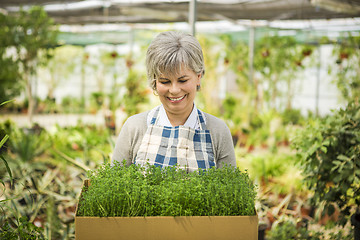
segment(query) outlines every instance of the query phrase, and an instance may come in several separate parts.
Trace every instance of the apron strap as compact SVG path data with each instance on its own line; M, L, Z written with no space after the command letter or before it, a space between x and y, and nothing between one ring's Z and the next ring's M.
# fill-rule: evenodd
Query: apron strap
M155 125L156 122L157 124L157 119L159 112L160 106L158 106L154 113L152 118L150 122L151 125Z
M206 130L207 128L206 129L205 119L204 121L205 115L204 117L203 112L198 109L197 110L198 114L198 118L199 124L201 130Z

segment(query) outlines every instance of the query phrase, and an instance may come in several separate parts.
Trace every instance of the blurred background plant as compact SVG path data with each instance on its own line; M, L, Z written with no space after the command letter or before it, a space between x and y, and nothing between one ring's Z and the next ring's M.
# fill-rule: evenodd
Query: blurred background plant
M360 68L357 63L360 59L360 37L349 34L347 35L349 36L341 38L335 46L333 50L333 54L336 58L336 64L329 65L328 68L329 73L333 75L333 80L336 84L341 93L344 100L348 102L354 99L360 99Z
M88 126L80 124L76 127L67 129L56 128L51 132L40 128L36 125L30 129L18 128L15 123L9 121L1 124L1 129L10 134L5 150L2 146L1 157L5 164L0 165L1 181L4 188L1 189L1 203L0 236L4 239L11 239L15 236L21 239L28 239L32 237L36 239L70 239L74 237L74 214L77 201L83 181L86 177L86 171L109 161L108 153L112 151L113 144L109 138L109 130L104 127ZM8 177L5 176L8 171Z
M8 99L16 93L20 93L20 90L25 88L26 95L28 102L28 111L29 121L32 122L32 116L36 103L33 97L33 87L36 80L36 72L39 65L46 63L50 57L49 48L57 46L57 37L58 31L54 22L47 14L42 7L35 6L26 11L21 9L18 15L14 16L1 13L2 42L4 47L1 51L2 54L1 59L9 67L2 71L2 78L4 78L5 89L12 89L9 91L5 91L3 97ZM11 80L14 84L6 84ZM6 93L9 92L10 96Z
M340 212L337 223L343 226L350 221L350 216L360 209L360 123L360 105L358 100L349 102L346 108L336 111L330 116L322 120L315 120L310 122L306 128L300 130L293 142L293 147L297 150L300 157L300 162L308 189L315 191L310 199L313 205L324 203L324 210L331 216L336 210Z

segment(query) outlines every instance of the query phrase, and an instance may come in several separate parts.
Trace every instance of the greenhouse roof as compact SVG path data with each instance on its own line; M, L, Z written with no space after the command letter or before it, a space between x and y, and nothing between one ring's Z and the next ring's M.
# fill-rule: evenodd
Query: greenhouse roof
M158 23L181 22L187 22L189 17L189 1L179 0L129 0L127 1L121 0L13 0L0 0L0 8L4 11L10 13L19 11L20 7L25 9L33 5L42 5L49 15L59 24L78 24L82 25L86 24L121 23ZM265 20L269 21L282 20L321 19L347 18L360 17L360 0L251 0L224 0L220 1L210 0L197 0L197 21L211 21L226 20L232 22L245 19L252 20Z

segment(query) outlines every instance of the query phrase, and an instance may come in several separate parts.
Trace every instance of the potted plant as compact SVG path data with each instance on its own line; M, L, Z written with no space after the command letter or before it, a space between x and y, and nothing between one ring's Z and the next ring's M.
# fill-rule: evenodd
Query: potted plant
M140 167L133 164L128 168L123 164L118 163L113 165L106 164L101 168L89 173L89 181L85 182L80 198L75 219L75 233L77 239L98 239L106 235L107 239L139 239L257 239L258 228L255 207L255 200L256 194L255 187L246 172L240 172L237 168L227 167L219 169L214 168L204 171L189 173L178 167L169 167L161 168L154 166Z
M314 120L308 123L308 126L299 132L291 145L297 150L301 158L301 163L305 177L305 181L310 190L314 191L311 201L315 204L324 203L324 208L329 215L332 215L338 206L340 214L337 224L344 226L349 220L351 214L354 214L352 218L352 222L355 227L356 239L360 239L358 227L359 227L360 189L360 107L358 99L349 103L346 108L334 112L334 114L324 119Z

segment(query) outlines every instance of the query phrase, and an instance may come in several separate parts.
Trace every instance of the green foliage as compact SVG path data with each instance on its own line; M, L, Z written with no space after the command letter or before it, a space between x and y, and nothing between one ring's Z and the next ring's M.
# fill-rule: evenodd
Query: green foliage
M87 125L79 124L76 126L69 126L64 128L57 125L52 134L53 144L53 148L57 151L61 153L60 155L64 156L65 153L69 158L66 159L77 159L79 162L81 158L81 160L85 165L95 167L99 162L95 161L95 159L102 159L105 161L108 157L108 153L112 151L111 140L111 136L109 130L103 127L99 127L94 125ZM56 158L59 154L55 154Z
M74 73L77 66L81 65L84 50L82 47L66 45L64 46L57 47L53 49L49 49L49 53L52 57L43 67L38 70L40 72L47 73L47 77L43 80L47 84L48 91L47 97L51 99L55 98L54 93L57 87L62 84Z
M10 177L11 180L12 178L12 174L11 169L10 169L7 161L4 157L2 152L0 152L0 158L5 166L6 170ZM2 147L5 143L9 137L7 134L1 139L0 146L0 150ZM3 179L0 179L0 183L5 187L5 183L4 183Z
M336 58L336 64L332 63L332 64L328 66L329 72L333 74L334 79L333 79L341 93L343 98L347 101L355 100L360 98L360 68L359 64L360 58L360 36L353 36L349 33L348 37L343 37L335 46L333 50L333 54Z
M35 126L35 128L25 129L19 129L17 128L12 130L11 135L10 145L9 147L12 153L16 154L18 160L29 163L33 161L36 157L41 155L45 150L51 146L51 142L50 137L45 130L37 130Z
M50 197L47 203L46 209L46 213L47 223L45 227L47 235L47 239L61 239L61 234L59 230L61 229L61 221L58 215L57 209L55 204L55 200L54 197Z
M43 232L42 228L36 227L33 223L29 222L27 217L23 215L17 222L17 227L15 228L11 228L10 223L6 222L1 226L0 233L0 238L4 240L6 240L21 239L19 240L25 239L32 240L45 239L42 233Z
M66 239L74 233L73 225L74 218L73 216L81 184L85 175L84 171L70 164L64 164L64 161L59 161L51 154L53 150L53 139L59 140L49 132L42 130L17 128L15 124L10 122L5 122L0 125L10 137L7 142L8 144L6 151L0 153L7 160L8 166L11 170L12 175L9 180L6 175L5 164L0 164L0 175L3 183L1 191L0 210L0 239ZM105 134L94 134L90 138L94 140L91 144L98 145L99 137ZM20 218L25 215L27 218ZM37 228L34 224L41 227Z
M295 125L299 125L303 124L303 118L299 109L285 109L281 115L282 115L282 119L284 124L286 125L291 124Z
M283 221L273 225L273 226L270 232L268 233L267 238L269 240L278 240L299 239L316 240L320 240L322 235L321 233L315 233L306 229L306 227L302 226L297 226L293 221L287 220L289 221Z
M26 65L37 57L40 63L45 63L41 60L45 60L50 56L45 53L38 52L41 50L45 50L48 48L56 46L57 42L57 38L58 30L57 30L53 19L49 18L46 12L43 8L38 6L34 6L27 11L20 10L17 16L16 14L13 19L15 27L13 30L15 34L14 39L14 44L18 49L19 52L22 47L26 50L26 55L19 55L20 59L23 63L25 68L31 68L34 66ZM37 54L42 54L41 58L39 58L41 56Z
M13 178L11 169L10 169L7 161L4 157L4 152L6 152L6 151L3 147L7 148L7 146L5 144L9 138L8 132L8 128L6 129L2 127L0 129L0 158L3 163L5 166L7 172L11 179ZM3 179L0 179L0 183L5 187L5 183L4 183ZM7 101L5 102L1 102L0 105L1 106L11 101ZM0 200L1 203L4 200Z
M148 92L146 89L144 82L145 77L140 75L140 74L133 69L129 68L128 76L125 82L126 93L124 95L122 101L125 113L129 116L139 113L141 108L141 104L148 102L148 100L147 96Z
M271 240L281 240L296 239L301 240L305 239L310 240L325 240L329 239L334 240L350 240L354 239L353 234L350 234L351 230L344 228L329 228L329 226L317 226L313 228L307 226L312 222L305 222L298 219L286 216L280 216L279 220L275 221L272 226L271 230L266 234L266 239Z
M248 73L249 65L248 61L249 47L245 42L236 40L232 38L232 36L224 34L220 36L220 40L221 39L225 45L225 56L224 63L232 70L236 73L238 77L236 81L241 86L240 91L249 93L249 79Z
M57 36L58 32L52 19L48 17L47 12L41 7L35 6L26 11L22 9L16 14L12 15L6 15L0 12L0 41L1 45L0 56L0 63L2 67L0 71L0 80L1 88L0 101L11 98L18 94L25 86L27 91L27 96L29 100L29 109L31 113L34 105L31 88L33 79L31 78L36 72L37 65L43 64L48 60L50 56L47 50L57 44Z
M295 164L294 158L290 156L274 154L265 154L261 156L254 156L250 158L251 164L251 166L254 172L254 176L260 177L260 176L265 178L266 179L272 178L274 177L278 177L284 174L287 170L289 165Z
M235 135L242 131L247 131L243 128L248 128L250 120L249 119L249 108L245 99L240 96L236 96L231 94L228 94L224 100L222 105L223 109L223 117L226 121L229 127L232 134Z
M1 65L0 72L0 102L4 101L4 100L18 96L23 88L23 85L19 84L18 82L19 76L19 72L18 67L15 61L10 58L5 57L4 50L1 46L0 51L0 67ZM3 33L0 32L0 37ZM2 29L1 25L0 29ZM13 84L16 83L18 84Z
M197 93L196 102L197 106L202 109L211 114L215 115L219 115L220 102L218 97L219 83L219 79L217 70L218 64L220 58L220 54L219 49L214 46L223 44L215 38L207 35L198 35L197 37L202 47L203 51L205 67L205 74L201 80L201 90Z
M78 97L68 96L66 96L62 98L61 109L62 112L65 113L84 113L85 111L80 98Z
M0 12L0 67L0 102L3 102L7 100L19 95L21 90L23 89L24 85L19 84L19 79L20 75L19 70L16 59L15 59L7 52L10 50L6 49L14 45L14 36L13 32L16 26L12 18Z
M261 154L257 153L247 153L244 157L237 153L237 166L241 169L247 169L252 180L261 183L260 187L265 188L272 193L285 195L296 192L299 195L307 191L302 182L303 177L299 169L297 156L292 152L280 152L272 153L263 149Z
M209 170L200 172L188 173L178 167L172 167L162 168L155 166L147 166L146 169L133 164L127 167L120 163L115 163L114 166L107 164L95 171L90 172L89 176L91 185L84 188L79 204L78 215L81 216L195 216L240 215L254 215L256 194L255 187L246 172L240 172L237 168L229 167L218 169L213 168Z
M250 122L246 132L248 133L247 146L258 146L265 145L271 148L272 151L275 152L277 151L277 144L280 143L287 142L292 132L291 126L284 125L282 116L278 112L274 110L269 111L253 115Z
M268 108L273 109L277 107L275 104L277 100L283 100L285 95L286 102L279 102L283 105L279 107L291 108L291 102L294 92L294 80L296 76L302 69L302 63L303 59L311 54L313 47L308 45L299 45L294 37L290 36L280 36L276 35L274 36L265 36L256 43L256 48L254 56L254 65L255 71L259 73L261 77L259 80L254 82L256 89L260 86L264 89L264 94L263 92L265 102ZM284 90L279 86L287 86Z
M310 190L314 190L314 194L311 200L315 205L321 202L325 202L325 208L330 216L334 211L333 202L338 205L342 213L341 219L338 223L344 225L348 219L346 219L350 214L351 207L355 205L360 206L360 106L358 102L350 102L345 109L334 111L333 115L326 118L310 121L304 129L300 130L293 142L293 146L298 152L301 158L301 163L306 182Z

